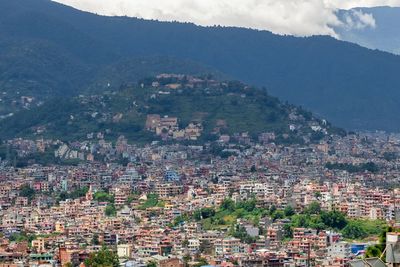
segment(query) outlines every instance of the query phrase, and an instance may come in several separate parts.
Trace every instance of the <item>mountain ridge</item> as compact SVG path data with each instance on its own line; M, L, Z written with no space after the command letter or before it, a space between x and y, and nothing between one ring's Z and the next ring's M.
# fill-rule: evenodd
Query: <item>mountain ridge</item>
M383 52L366 49L358 45L340 41L324 36L319 36L304 38L275 35L269 32L236 28L214 27L201 27L190 24L150 21L121 17L102 17L44 0L33 0L16 12L8 12L6 17L0 16L0 25L4 38L14 38L22 42L28 40L45 40L76 58L88 72L82 81L67 88L59 86L60 94L84 92L90 84L97 83L92 79L104 69L118 61L135 58L160 56L192 61L212 68L230 77L258 86L265 86L271 94L291 103L303 106L339 126L354 129L399 131L400 121L395 114L400 112L400 93L397 89L400 82L397 71L400 67L400 57ZM11 3L3 0L0 6L8 5L10 11L24 1L16 0ZM53 83L63 85L63 79L57 79ZM49 27L39 31L37 25ZM71 68L71 72L82 72L77 68ZM6 13L5 9L0 9L0 15ZM58 33L69 33L64 38ZM51 15L39 16L37 12ZM66 30L60 29L67 23ZM38 85L43 81L37 80Z

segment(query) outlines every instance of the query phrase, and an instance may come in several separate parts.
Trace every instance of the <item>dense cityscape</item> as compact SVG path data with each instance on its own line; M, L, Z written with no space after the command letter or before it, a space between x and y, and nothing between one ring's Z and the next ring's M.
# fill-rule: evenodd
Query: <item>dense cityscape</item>
M67 165L12 167L4 158L0 174L2 248L0 256L3 262L18 264L79 265L99 251L115 251L120 263L129 266L200 266L208 264L224 266L346 266L349 261L371 255L380 257L382 252L379 236L386 233L390 227L397 227L400 215L399 170L400 136L381 133L349 134L343 137L327 136L316 144L300 145L275 145L273 133L263 133L255 141L240 134L231 139L226 135L220 136L219 140L202 145L164 144L157 141L150 145L139 146L130 144L122 135L115 144L101 138L65 144L60 141L15 139L6 142L19 155L43 153L50 147L59 146L53 157L73 156L82 159L72 166ZM103 162L94 159L105 158Z

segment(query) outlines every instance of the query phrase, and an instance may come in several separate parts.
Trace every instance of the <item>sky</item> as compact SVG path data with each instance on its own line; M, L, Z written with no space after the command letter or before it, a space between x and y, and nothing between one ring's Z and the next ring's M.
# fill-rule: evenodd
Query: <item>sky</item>
M359 7L390 6L400 6L400 0L52 0L78 9L103 15L116 16L126 16L167 21L191 22L198 25L209 26L217 25L226 26L236 26L271 31L278 34L286 34L300 36L321 35L329 35L339 38L334 29L338 27L343 27L347 29L360 29L368 27L377 27L376 22L372 15L358 10L352 11L343 19L339 20L335 12L339 9L349 9Z

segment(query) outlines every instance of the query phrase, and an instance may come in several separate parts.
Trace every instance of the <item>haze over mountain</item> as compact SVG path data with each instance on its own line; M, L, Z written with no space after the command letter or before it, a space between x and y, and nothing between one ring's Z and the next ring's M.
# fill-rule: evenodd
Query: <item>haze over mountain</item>
M400 120L397 115L400 111L399 75L400 57L387 53L371 50L323 36L303 38L275 35L269 32L236 28L212 27L201 27L186 23L169 23L121 17L104 17L84 12L46 0L14 1L0 0L0 15L0 89L10 95L27 95L47 98L56 95L75 95L89 90L102 89L109 83L114 86L135 81L140 76L129 72L133 65L122 62L135 62L139 56L145 63L147 58L173 58L177 61L186 60L192 66L202 66L200 72L216 71L252 84L267 87L268 92L294 104L301 105L340 126L352 129L382 129L396 131L400 130ZM103 73L110 68L119 70L115 73L123 72L128 75L107 77ZM159 71L169 69L158 66ZM181 69L187 69L183 63Z
M348 20L353 21L354 18L360 10L364 14L370 14L374 21L374 26L360 25L353 27L338 27L334 30L339 34L340 38L347 41L354 42L366 47L391 52L396 54L400 54L400 8L392 7L376 7L374 8L358 8L347 11L343 10L339 12L339 17L343 20Z

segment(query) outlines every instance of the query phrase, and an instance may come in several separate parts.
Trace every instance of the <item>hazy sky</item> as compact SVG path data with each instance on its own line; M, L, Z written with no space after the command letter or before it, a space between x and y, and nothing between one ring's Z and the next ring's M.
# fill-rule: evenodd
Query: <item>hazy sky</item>
M337 36L332 27L339 26L350 28L376 27L376 23L373 16L358 11L354 12L343 21L339 21L335 14L336 9L349 9L355 7L367 7L387 5L392 6L400 6L400 0L53 0L79 9L105 15L123 15L148 19L157 19L165 21L172 21L191 22L201 25L214 25L237 26L268 30L274 33L300 35L327 34Z

